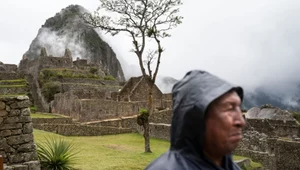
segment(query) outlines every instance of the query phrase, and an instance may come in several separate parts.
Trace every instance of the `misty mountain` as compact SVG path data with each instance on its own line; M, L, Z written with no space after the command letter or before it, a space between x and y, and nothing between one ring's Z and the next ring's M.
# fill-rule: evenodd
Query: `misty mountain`
M266 104L270 104L273 106L278 107L285 110L289 110L300 111L300 85L299 85L297 90L295 91L294 96L290 96L288 99L285 95L280 94L277 92L264 86L261 86L250 90L246 88L242 88L244 89L244 98L242 106L242 108L247 110L252 108L255 107L261 107L261 106ZM173 85L179 80L177 80L171 77L167 77L160 76L157 80L157 85L163 93L171 93Z
M171 93L173 86L178 80L175 79L171 77L165 76L158 76L156 82L156 84L163 93Z
M53 17L49 18L39 30L37 35L32 42L28 50L25 54L29 59L39 58L40 54L41 47L45 47L48 53L53 56L58 57L63 56L64 52L66 48L70 49L73 59L74 60L78 58L83 59L87 59L91 63L100 65L102 70L108 75L112 75L117 79L121 81L125 80L123 71L120 63L111 47L105 42L102 39L97 31L86 24L81 16L84 13L89 11L78 5L71 5L63 9Z

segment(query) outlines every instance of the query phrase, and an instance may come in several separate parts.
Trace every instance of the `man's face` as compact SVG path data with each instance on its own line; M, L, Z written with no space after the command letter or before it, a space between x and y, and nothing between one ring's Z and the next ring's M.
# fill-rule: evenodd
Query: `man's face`
M219 154L225 155L233 151L238 145L242 138L242 129L245 125L245 121L242 115L241 109L240 107L241 103L241 99L235 91L230 91L212 102L208 109L207 113L206 122L206 127L204 147L204 151L208 152L215 152Z

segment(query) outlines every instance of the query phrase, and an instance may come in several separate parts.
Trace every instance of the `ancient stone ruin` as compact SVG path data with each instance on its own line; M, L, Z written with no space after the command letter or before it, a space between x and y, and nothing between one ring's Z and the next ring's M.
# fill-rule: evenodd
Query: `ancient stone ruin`
M144 130L136 124L136 116L141 108L146 108L147 104L147 98L149 87L149 81L143 77L133 77L126 82L121 82L113 80L82 78L75 78L61 77L55 81L60 83L60 92L54 95L54 100L47 102L41 92L39 76L41 70L46 69L65 69L76 70L80 72L87 73L93 65L90 65L87 60L81 59L72 61L71 52L66 49L64 57L53 57L48 55L45 49L41 49L41 58L37 59L31 60L24 56L20 63L20 67L16 69L7 65L0 63L0 80L14 80L13 82L5 81L0 81L0 85L4 83L6 86L13 85L17 85L19 89L6 87L0 90L4 94L28 93L35 106L46 112L58 113L69 117L69 118L34 120L34 128L69 136L75 135L88 136L138 132L142 134ZM262 163L266 169L300 169L300 127L299 123L292 117L290 113L269 105L250 109L245 116L247 125L244 131L244 138L239 147L236 149L235 154L249 157L253 160ZM0 154L5 156L5 163L7 167L18 166L30 169L38 166L32 134L32 127L31 120L28 114L29 101L28 98L21 97L6 98L0 100L0 142ZM170 140L170 131L172 112L172 94L164 94L155 85L153 94L155 111L150 117L150 135L155 138ZM24 88L23 91L18 92L22 84L16 84L16 79L26 80L29 88ZM99 72L95 74L106 75Z
M235 154L243 156L251 157L253 161L261 162L265 168L270 170L277 169L279 170L284 169L291 169L295 170L300 168L300 125L291 115L288 111L281 110L280 108L274 107L270 105L265 105L260 108L256 107L249 110L245 115L246 120L247 124L243 132L244 136L242 141L239 147L235 150Z
M18 97L12 97L0 98L0 153L4 158L4 170L11 170L15 169L22 170L40 170L40 164L38 160L36 151L36 147L34 142L32 121L30 115L30 108L29 110L30 102L28 96L20 96Z

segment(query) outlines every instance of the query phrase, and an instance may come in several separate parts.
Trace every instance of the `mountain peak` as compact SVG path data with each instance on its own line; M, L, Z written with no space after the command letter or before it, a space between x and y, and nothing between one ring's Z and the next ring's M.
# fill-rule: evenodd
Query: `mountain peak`
M111 75L118 80L123 81L125 80L123 71L120 63L115 53L109 45L105 42L101 38L96 30L85 23L82 17L82 13L88 12L85 8L79 5L70 5L54 15L54 16L46 20L46 21L39 30L37 35L32 42L28 50L24 55L31 59L40 57L40 49L44 47L47 49L48 54L55 56L60 56L65 53L65 49L69 49L72 54L73 60L78 59L87 59L89 63L99 65L105 70L103 70L107 75Z

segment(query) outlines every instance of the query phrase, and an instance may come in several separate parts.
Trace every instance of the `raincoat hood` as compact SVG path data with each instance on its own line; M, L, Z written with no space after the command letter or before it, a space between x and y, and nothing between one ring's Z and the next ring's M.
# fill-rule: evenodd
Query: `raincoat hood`
M179 81L174 85L172 90L173 106L173 113L171 131L171 149L183 149L189 146L192 150L197 152L201 154L202 150L202 145L204 137L205 129L205 118L207 109L210 103L227 92L231 90L235 90L242 100L243 98L243 91L241 87L236 87L229 83L207 72L199 70L194 70L187 73L183 79Z
M199 70L191 70L184 77L174 85L172 91L173 109L173 113L171 125L171 145L170 150L150 164L146 169L148 170L161 169L167 170L188 169L196 169L207 170L211 169L224 170L238 170L239 168L232 160L232 158L230 154L224 156L223 163L224 167L219 167L215 164L203 154L203 147L205 128L205 118L207 109L211 102L231 90L235 90L242 100L243 98L243 90L241 87L237 87L205 71Z

